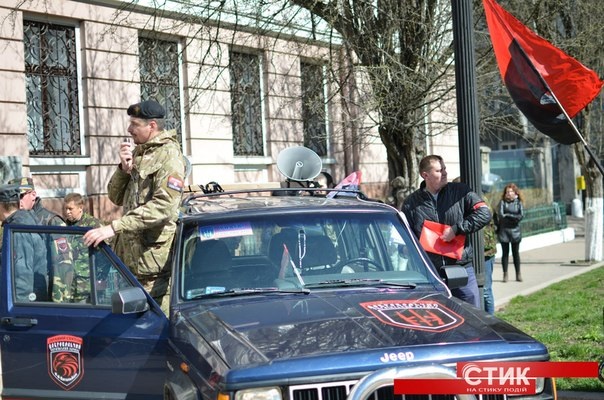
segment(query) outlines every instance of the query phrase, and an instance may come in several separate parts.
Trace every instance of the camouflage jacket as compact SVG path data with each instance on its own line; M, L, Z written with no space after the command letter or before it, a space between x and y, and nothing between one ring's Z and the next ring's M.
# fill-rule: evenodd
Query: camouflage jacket
M497 236L495 220L493 211L490 205L489 206L492 216L492 217L488 224L483 228L484 240L484 254L486 260L496 255L497 251ZM488 206L489 202L483 195L484 199Z
M153 276L167 271L167 264L170 248L176 227L176 221L184 183L185 161L176 137L176 130L164 131L146 143L137 145L133 153L134 167L129 175L118 167L108 185L108 194L111 201L123 207L123 216L111 223L116 235L113 245L116 253L137 277Z
M90 295L90 274L88 254L88 248L78 236L70 234L68 242L73 256L73 267L71 270L70 284L67 279L62 279L54 282L53 300L57 302L91 302ZM78 221L71 221L67 220L66 223L71 226L92 227L97 227L101 226L101 222L96 217L84 212Z
M78 221L70 221L68 220L66 221L67 225L72 226L91 227L95 228L101 226L101 224L100 220L93 216L87 213L83 213L81 217Z

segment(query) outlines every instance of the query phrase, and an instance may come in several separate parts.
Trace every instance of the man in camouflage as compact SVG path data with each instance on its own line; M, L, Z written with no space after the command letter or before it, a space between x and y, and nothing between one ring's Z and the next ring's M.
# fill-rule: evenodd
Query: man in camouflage
M65 288L65 294L74 302L85 302L89 301L90 291L90 273L88 251L88 247L76 236L71 236L69 242L73 256L74 265L70 288ZM91 227L95 228L101 226L100 220L84 211L84 199L79 193L68 193L64 199L64 217L68 226L72 226Z
M108 184L108 194L111 201L123 207L124 215L109 225L90 230L84 237L86 245L98 245L101 241L116 236L113 245L116 252L150 294L161 306L164 313L169 314L170 276L169 253L176 228L176 221L184 184L185 161L178 142L175 130L164 131L164 121L165 111L159 103L151 100L131 105L127 112L130 117L128 131L136 145L133 152L130 142L121 143L119 154L121 160Z
M497 242L496 229L493 217L490 221L483 229L484 241L485 272L484 270L485 281L483 289L484 310L491 314L495 314L494 296L492 286L492 277L495 257L497 252ZM493 216L492 208L490 206L487 198L484 195L483 198L489 207Z
M84 211L84 197L78 193L70 193L65 196L63 210L64 208L64 218L68 226L96 227L100 227L101 223L99 219Z

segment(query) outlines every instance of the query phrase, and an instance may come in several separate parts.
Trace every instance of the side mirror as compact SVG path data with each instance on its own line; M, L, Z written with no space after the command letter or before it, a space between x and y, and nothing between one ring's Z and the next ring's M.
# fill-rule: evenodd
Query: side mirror
M111 299L112 309L112 313L117 314L127 314L140 313L149 310L149 307L146 295L142 289L138 287L132 287L126 288L113 293Z
M468 276L467 272L465 268L461 266L447 266L443 268L444 274L444 280L447 285L450 289L459 288L467 285L468 281Z

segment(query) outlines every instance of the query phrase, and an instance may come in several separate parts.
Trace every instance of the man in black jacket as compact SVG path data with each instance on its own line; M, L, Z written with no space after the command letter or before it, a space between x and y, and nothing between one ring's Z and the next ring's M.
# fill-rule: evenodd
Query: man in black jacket
M432 221L447 225L440 237L444 242L450 242L459 234L467 235L478 231L488 224L491 218L491 214L488 207L479 195L474 192L465 183L448 183L446 167L441 155L430 155L423 158L419 165L420 175L424 180L418 189L405 199L402 209L408 220L415 235L420 238L425 220ZM472 261L472 255L473 251L466 235L463 251L460 259L453 258L430 252L427 253L435 267L441 272L444 277L443 269L450 265L461 265L465 267L468 273L468 282L466 286L450 290L453 295L481 309L481 304L478 287Z
M33 183L33 179L28 177L19 177L9 181L8 184L14 184L19 186L20 196L20 202L19 200L20 209L28 210L32 210L40 224L44 225L59 226L64 226L66 225L62 217L44 207L41 202L41 198L38 197Z
M48 301L48 284L46 248L46 243L40 234L33 232L20 232L14 234L12 251L15 288L15 298L19 302ZM0 220L3 224L38 225L39 223L32 211L19 209L19 185L0 185Z

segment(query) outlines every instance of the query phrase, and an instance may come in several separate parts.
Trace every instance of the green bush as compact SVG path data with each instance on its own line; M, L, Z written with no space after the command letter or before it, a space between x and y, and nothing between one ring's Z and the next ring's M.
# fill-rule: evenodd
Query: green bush
M603 314L604 310L604 267L600 267L586 273L552 285L531 295L515 297L505 308L495 315L536 338L548 347L552 361L601 361L604 354ZM557 379L558 389L576 391L604 391L604 384L597 379Z

